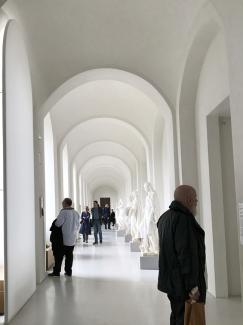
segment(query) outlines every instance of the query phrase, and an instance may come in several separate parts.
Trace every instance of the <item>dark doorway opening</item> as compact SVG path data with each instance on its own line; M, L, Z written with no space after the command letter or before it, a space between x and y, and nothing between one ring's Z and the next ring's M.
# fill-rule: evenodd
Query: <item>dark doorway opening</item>
M103 209L107 203L110 207L110 200L111 202L110 198L100 198L100 205Z

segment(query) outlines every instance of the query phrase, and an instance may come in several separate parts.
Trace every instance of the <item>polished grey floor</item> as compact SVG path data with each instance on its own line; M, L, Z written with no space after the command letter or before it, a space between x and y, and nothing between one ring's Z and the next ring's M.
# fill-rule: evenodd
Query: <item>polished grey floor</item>
M158 292L156 288L157 282L157 271L140 271L139 266L139 253L130 253L128 244L124 244L124 238L116 238L115 231L105 232L104 244L94 248L91 244L92 239L88 245L78 244L75 250L75 258L72 278L63 277L45 280L30 300L11 323L13 325L75 325L79 324L86 325L168 325L170 309L166 296ZM209 297L207 308L207 324L214 325L243 325L243 309L240 299L219 300Z

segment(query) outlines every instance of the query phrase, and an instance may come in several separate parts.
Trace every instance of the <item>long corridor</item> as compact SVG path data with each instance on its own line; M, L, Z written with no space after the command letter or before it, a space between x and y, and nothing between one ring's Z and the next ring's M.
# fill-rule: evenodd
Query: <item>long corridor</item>
M156 288L157 282L157 271L141 271L139 267L139 253L130 253L129 244L124 242L124 238L117 238L114 230L104 233L104 243L96 247L92 246L92 237L88 245L80 242L75 249L75 258L72 278L67 278L62 275L60 278L47 278L30 300L11 323L13 325L75 325L79 324L86 325L158 325L168 325L170 308L166 296L158 292ZM208 318L208 324L233 325L242 325L243 319L243 309L239 299L225 300L217 300L208 296L207 314Z

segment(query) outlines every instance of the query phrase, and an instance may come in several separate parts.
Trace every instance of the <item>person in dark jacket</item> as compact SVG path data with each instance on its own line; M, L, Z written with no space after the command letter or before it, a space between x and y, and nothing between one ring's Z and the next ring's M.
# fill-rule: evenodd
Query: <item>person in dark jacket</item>
M174 197L175 199L171 204L169 208L160 218L158 222L159 243L160 247L159 260L159 268L158 289L163 292L167 293L169 299L171 304L171 310L170 325L184 325L185 301L189 299L205 303L206 299L205 262L206 264L205 251L205 235L204 231L197 222L195 218L197 203L197 196L196 192L191 186L185 185L181 185L176 189Z
M94 236L95 240L93 244L93 245L97 245L98 243L98 233L99 235L100 244L102 244L102 231L101 227L102 223L102 209L99 205L97 201L94 201L93 203L94 205L92 209L91 208L92 218L92 222L94 230Z
M52 249L55 262L55 264L53 270L53 274L57 274L58 277L58 272L55 267L56 265L56 261L58 261L63 254L63 241L62 228L55 225L55 223L57 219L56 218L53 222L51 227L50 230L51 231L50 240L52 244Z
M113 209L111 211L110 220L111 218L112 227L114 227L116 222L115 215L115 213Z
M83 236L83 242L88 243L88 237L91 233L90 219L90 215L89 208L90 207L86 206L86 211L83 211L81 215L81 221L80 234L84 235Z
M107 225L108 225L108 229L112 229L110 227L111 222L110 217L110 208L108 204L106 204L103 210L103 217L105 228L106 229L107 229Z

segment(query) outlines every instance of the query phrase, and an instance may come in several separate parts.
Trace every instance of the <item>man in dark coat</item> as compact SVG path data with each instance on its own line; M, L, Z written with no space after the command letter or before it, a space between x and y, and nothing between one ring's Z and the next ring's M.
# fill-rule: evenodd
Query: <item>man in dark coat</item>
M177 188L174 196L175 200L171 204L168 211L163 214L158 221L159 243L160 247L159 260L159 270L158 289L163 292L167 293L169 299L171 304L171 310L170 325L184 325L185 301L189 299L205 303L206 298L205 265L205 235L203 230L195 219L197 202L197 195L195 190L191 186L183 185Z
M55 225L55 223L57 219L56 218L53 222L51 227L50 230L51 231L50 240L52 244L52 249L54 257L55 263L55 265L53 269L53 274L56 274L54 275L59 276L59 271L55 269L56 263L57 265L56 261L58 261L63 254L63 248L64 250L63 241L62 228Z
M95 240L93 244L93 245L97 245L98 243L98 233L99 235L100 244L102 244L102 227L101 229L102 221L102 209L99 205L97 201L94 201L93 203L94 205L92 209L91 208L92 218L92 222L94 230L94 236Z

